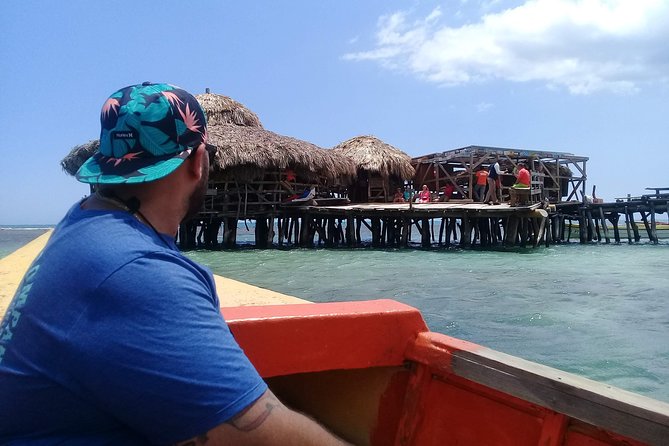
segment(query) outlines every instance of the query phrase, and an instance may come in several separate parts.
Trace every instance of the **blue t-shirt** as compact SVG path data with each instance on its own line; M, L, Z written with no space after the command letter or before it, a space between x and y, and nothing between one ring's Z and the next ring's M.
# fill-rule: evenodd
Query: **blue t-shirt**
M267 388L234 339L221 315L212 272L181 255L171 236L159 235L126 212L82 210L76 204L57 227L43 252L35 261L24 278L0 326L0 443L135 444L166 444L184 440L205 432L234 416L262 395Z

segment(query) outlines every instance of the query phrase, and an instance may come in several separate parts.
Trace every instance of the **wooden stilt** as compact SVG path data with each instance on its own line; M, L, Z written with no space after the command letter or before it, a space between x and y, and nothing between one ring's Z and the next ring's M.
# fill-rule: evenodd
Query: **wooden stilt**
M461 233L461 245L468 248L471 244L471 223L468 215L466 211L462 218Z
M628 241L629 244L632 244L632 240L630 224L630 217L629 212L627 207L626 205L624 209L625 211L625 220L627 233Z
M267 244L268 230L267 219L263 217L256 218L255 231L255 245L259 248L266 248Z
M614 236L615 242L619 244L621 241L619 227L618 228L619 220L619 214L616 212L611 215L611 221L614 232Z
M652 232L650 223L648 222L648 218L645 211L641 211L640 214L650 241L654 242L653 236L653 232Z
M600 219L605 238L605 242L608 244L610 243L610 239L607 225L605 216L603 210L603 209L600 205L599 210Z
M541 241L544 236L545 227L546 223L546 217L542 217L539 226L538 232L535 234L534 247L537 247Z
M430 223L428 218L423 218L421 224L421 230L420 228L421 234L421 245L424 247L429 247L431 243L430 230Z
M655 214L656 212L655 207L655 203L651 202L650 206L651 226L652 242L656 244L658 243L658 240L656 224L656 218Z
M350 217L347 217L346 230L345 235L346 243L349 247L354 245L355 243L355 236L354 225L355 227L354 219L352 216L348 216Z
M639 228L634 218L634 212L630 210L630 222L634 235L635 242L639 242L640 240Z

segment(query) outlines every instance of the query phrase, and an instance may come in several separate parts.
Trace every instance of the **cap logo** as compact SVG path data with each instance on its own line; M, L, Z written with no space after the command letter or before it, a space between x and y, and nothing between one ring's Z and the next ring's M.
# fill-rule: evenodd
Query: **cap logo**
M135 132L131 131L118 131L112 133L112 137L115 139L136 139L136 135Z

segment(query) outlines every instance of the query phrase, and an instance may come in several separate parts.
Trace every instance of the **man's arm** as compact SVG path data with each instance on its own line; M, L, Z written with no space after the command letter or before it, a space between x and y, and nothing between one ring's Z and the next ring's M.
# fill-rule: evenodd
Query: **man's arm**
M286 407L275 397L271 391L267 390L262 396L239 414L230 420L217 426L206 433L180 443L179 446L213 445L227 445L231 444L244 446L249 445L287 445L306 446L310 445L339 446L350 444L338 438L326 430L315 421Z

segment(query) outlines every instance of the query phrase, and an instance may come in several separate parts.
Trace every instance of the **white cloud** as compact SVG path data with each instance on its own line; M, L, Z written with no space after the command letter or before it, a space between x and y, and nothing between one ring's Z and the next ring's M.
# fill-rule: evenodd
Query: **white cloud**
M550 88L565 88L574 94L585 94L605 90L620 93L634 92L649 82L669 82L669 0L529 0L516 7L482 15L459 27L446 26L439 22L444 14L439 6L424 18L412 21L408 12L402 11L380 17L377 24L376 45L374 49L344 55L347 60L371 60L391 69L406 71L428 81L449 86L499 79L516 82L541 82Z
M491 109L494 105L494 104L486 102L482 102L478 104L477 103L476 108L479 113L483 113Z

